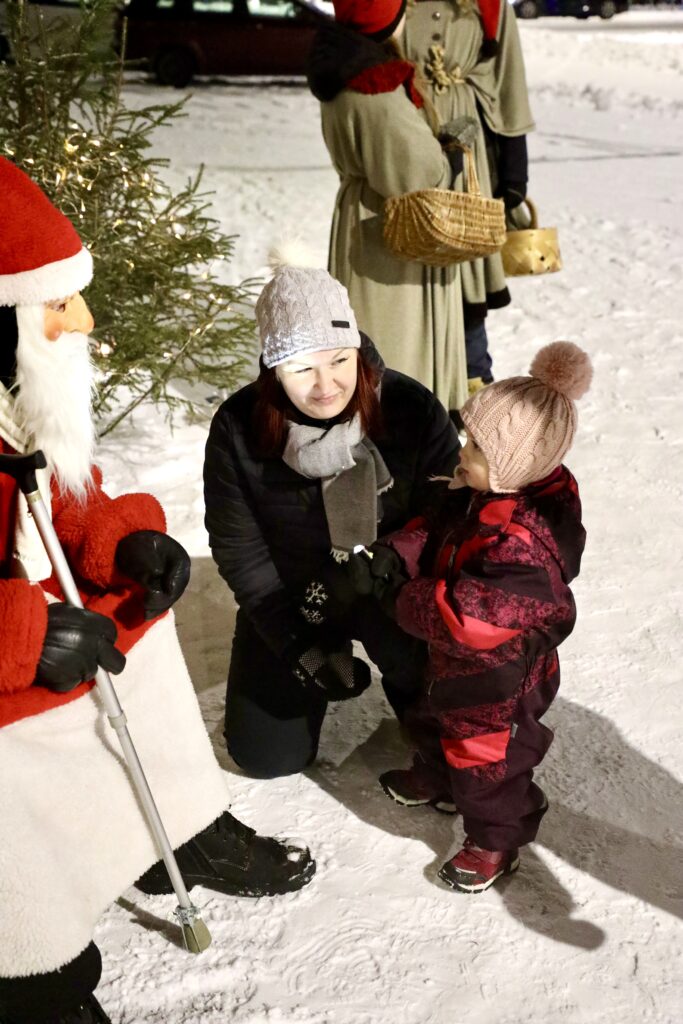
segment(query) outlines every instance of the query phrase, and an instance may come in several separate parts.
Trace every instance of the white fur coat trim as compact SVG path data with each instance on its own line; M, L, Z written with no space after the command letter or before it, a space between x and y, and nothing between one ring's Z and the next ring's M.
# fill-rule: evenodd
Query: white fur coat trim
M15 977L54 970L76 957L92 939L94 926L103 911L159 857L132 788L117 739L94 691L68 704L3 728L0 744L0 976ZM177 639L172 614L153 626L131 651L123 674L113 678L130 730L172 845L178 846L218 817L229 805L225 774L215 759Z

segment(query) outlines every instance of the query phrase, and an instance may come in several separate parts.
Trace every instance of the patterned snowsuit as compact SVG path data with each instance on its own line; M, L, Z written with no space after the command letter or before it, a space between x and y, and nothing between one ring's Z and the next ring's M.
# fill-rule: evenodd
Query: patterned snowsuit
M573 629L576 607L568 584L578 574L585 538L576 481L565 467L559 467L549 477L512 495L464 490L450 492L437 522L414 524L387 539L403 559L411 580L400 590L396 606L397 622L408 632L429 642L429 658L424 689L408 723L420 755L416 763L429 774L439 792L450 793L462 816L466 835L484 849L508 850L532 841L547 807L545 796L533 780L533 768L540 763L554 736L539 720L556 695L560 680L557 647Z

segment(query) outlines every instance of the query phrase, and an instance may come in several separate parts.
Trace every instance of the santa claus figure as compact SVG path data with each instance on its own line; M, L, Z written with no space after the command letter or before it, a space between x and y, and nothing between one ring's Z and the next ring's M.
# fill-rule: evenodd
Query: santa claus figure
M91 410L93 378L88 339L94 321L80 292L91 279L92 261L73 228L32 181L12 163L0 157L0 453L44 452L49 466L40 473L40 489L79 586L85 609L65 605L25 501L10 476L0 475L0 961L0 1021L4 1024L92 1024L109 1020L93 994L101 971L100 953L92 941L94 924L108 905L133 883L148 894L173 892L135 795L117 742L92 683L98 665L118 675L117 688L133 738L188 888L198 884L229 894L260 896L297 890L311 878L315 867L306 848L259 836L229 814L225 776L215 760L177 639L171 609L189 581L190 561L184 549L166 533L163 509L150 494L127 494L110 499L92 462L95 439Z

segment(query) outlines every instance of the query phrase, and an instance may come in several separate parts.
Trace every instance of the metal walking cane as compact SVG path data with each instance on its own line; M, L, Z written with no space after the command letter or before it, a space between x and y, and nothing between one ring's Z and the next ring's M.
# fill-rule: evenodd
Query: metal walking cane
M189 952L200 953L211 944L211 936L196 907L192 904L141 764L126 724L126 719L108 672L99 666L95 678L96 684L111 725L117 734L129 769L134 789L145 812L151 832L163 859L179 903L174 913L180 924L185 945ZM38 450L26 455L0 455L0 472L13 476L24 495L68 605L84 608L75 582L37 484L36 470L45 468L47 464L43 452Z

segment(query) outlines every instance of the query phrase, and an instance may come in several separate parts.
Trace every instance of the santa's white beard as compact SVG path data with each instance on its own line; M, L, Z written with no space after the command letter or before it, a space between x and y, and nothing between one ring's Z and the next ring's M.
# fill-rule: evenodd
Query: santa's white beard
M55 342L48 341L44 332L44 306L37 305L16 307L18 330L15 415L22 429L35 440L36 447L44 451L50 471L54 474L61 489L84 499L91 480L92 461L95 444L95 433L91 410L94 381L94 370L90 359L88 336L78 332L63 333Z

